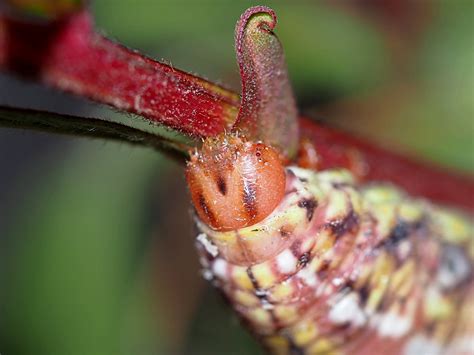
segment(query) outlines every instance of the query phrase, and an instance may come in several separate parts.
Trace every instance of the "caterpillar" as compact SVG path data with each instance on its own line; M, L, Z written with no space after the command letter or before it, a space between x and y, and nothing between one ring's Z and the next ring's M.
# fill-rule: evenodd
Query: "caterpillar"
M198 233L196 243L204 277L220 290L249 329L272 354L370 354L382 351L386 354L473 354L474 281L473 274L474 250L474 228L468 215L412 196L393 184L373 181L364 183L365 165L364 156L350 150L338 164L326 164L319 157L324 155L313 142L300 138L297 115L280 45L273 32L276 19L272 9L257 7L246 10L236 26L237 57L242 75L242 101L236 124L230 132L205 140L200 148L192 152L186 168L186 176L194 208Z
M199 231L196 243L205 277L223 293L243 321L268 349L274 354L368 354L382 351L386 354L472 354L472 335L474 331L472 298L474 294L473 269L474 249L473 226L468 217L454 211L411 197L395 186L379 183L361 185L352 171L343 169L310 170L293 165L285 166L274 149L263 144L250 142L235 134L207 140L200 151L195 151L188 164L186 174L196 212L195 220Z

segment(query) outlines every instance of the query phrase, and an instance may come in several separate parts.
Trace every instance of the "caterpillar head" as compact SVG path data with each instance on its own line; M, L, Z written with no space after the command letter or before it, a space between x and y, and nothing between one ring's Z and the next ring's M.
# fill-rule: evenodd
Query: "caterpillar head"
M283 198L285 191L285 171L278 152L272 148L261 143L255 143L247 141L242 137L234 134L207 139L200 150L193 153L187 165L186 176L194 206L201 220L215 230L226 231L245 227L261 221L273 211Z

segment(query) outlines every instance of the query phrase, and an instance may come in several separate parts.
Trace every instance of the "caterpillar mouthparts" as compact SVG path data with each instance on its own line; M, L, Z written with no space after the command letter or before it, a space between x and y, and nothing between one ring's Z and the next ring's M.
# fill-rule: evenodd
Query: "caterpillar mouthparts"
M282 168L286 176L282 194L276 199L267 178L255 180L266 185L258 190L258 197L266 201L265 193L273 198L267 213L241 223L243 184L235 176L242 158L237 155L256 151L239 148L231 151L236 160L221 156L221 149L210 161L205 154L195 156L187 175L197 212L196 222L200 233L196 241L205 277L221 290L230 303L251 330L270 351L279 354L367 354L382 351L386 354L462 354L469 345L474 326L469 314L474 308L468 299L474 294L473 279L474 240L472 226L468 218L432 205L425 201L411 198L392 186L377 184L358 186L352 173L343 169L317 172L297 167ZM233 191L232 199L219 201L211 208L215 218L210 218L196 197L204 190L206 200L219 190L213 170L222 162L225 167L229 160L238 165L225 178L228 191ZM234 225L229 221L234 210L240 221ZM210 168L197 164L201 156L202 163L211 162ZM236 207L228 205L233 199L241 205ZM268 161L274 164L272 152ZM206 181L199 185L202 175ZM273 172L270 177L279 176Z

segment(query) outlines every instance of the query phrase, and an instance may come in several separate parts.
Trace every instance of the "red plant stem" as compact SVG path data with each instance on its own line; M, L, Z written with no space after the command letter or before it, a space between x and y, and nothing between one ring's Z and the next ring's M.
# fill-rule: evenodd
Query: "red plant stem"
M18 74L28 77L62 90L103 103L108 104L124 111L140 114L150 121L160 123L192 135L212 136L232 127L239 109L238 95L199 78L152 60L111 41L95 33L90 15L85 11L53 24L27 23L0 15L0 68ZM367 181L376 180L391 182L415 195L474 211L474 183L471 179L420 164L368 144L344 134L319 125L306 119L301 119L301 135L312 142L316 148L320 168L339 167L354 168L353 154L364 166L363 180Z
M28 77L62 90L116 107L121 110L138 114L153 122L160 123L191 135L206 136L213 135L231 127L237 116L239 101L238 95L209 82L148 58L138 53L113 42L94 32L92 19L88 12L84 11L59 21L46 23L31 23L3 15L0 19L0 68Z

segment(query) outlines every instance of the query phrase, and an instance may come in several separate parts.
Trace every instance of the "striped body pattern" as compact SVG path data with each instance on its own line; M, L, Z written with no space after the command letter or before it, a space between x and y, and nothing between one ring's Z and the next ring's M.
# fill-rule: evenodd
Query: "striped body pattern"
M365 354L383 352L387 354L471 354L474 348L472 337L474 332L473 277L474 243L472 221L456 212L435 206L423 200L411 198L393 186L381 184L358 185L350 171L339 169L316 172L311 170L291 166L285 168L286 180L285 194L278 206L262 221L239 229L219 231L211 228L196 216L198 230L197 245L205 277L221 290L243 321L271 352L277 354Z

